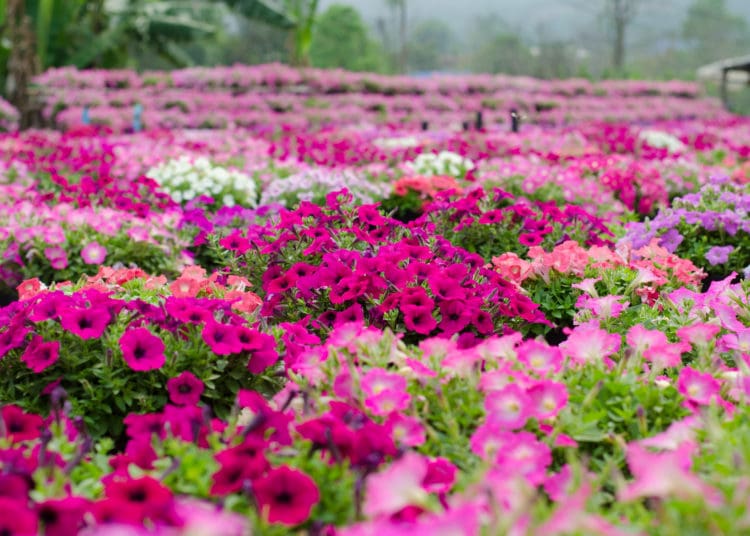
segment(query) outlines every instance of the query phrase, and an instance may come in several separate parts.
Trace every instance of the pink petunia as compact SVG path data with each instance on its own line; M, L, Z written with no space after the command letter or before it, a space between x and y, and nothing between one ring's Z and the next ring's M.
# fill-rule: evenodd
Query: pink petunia
M508 430L517 429L523 427L531 416L532 404L531 400L524 390L516 384L510 384L500 390L490 393L486 398L484 404L488 421Z
M558 348L536 340L526 340L517 347L516 351L520 362L525 364L534 371L542 375L559 372L563 363L563 356Z
M630 443L627 448L627 461L634 480L618 493L618 499L622 501L630 501L646 497L655 497L662 498L673 497L682 499L703 498L710 504L716 504L720 502L718 492L691 472L692 456L696 448L696 444L691 442L685 442L672 451L655 453L648 450L637 443Z
M363 510L366 516L373 518L392 515L409 506L419 506L427 502L428 494L422 485L428 472L428 461L417 453L407 452L404 456L380 472L369 476L366 482L366 489L364 506Z
M578 364L599 363L611 364L609 357L619 350L621 341L619 334L611 334L602 329L595 323L588 323L576 327L570 334L567 340L559 345L564 354Z
M547 419L554 418L566 406L568 399L568 393L565 385L561 383L549 380L538 382L530 388L527 392L532 401L534 414L537 419Z
M107 251L105 247L94 241L87 244L81 251L81 256L86 264L97 265L101 265L105 260L107 255Z
M61 270L65 269L68 265L68 260L67 253L63 247L59 246L53 246L55 247L45 248L44 252L45 256L50 263L53 268L57 270Z
M719 397L721 386L720 382L709 373L703 373L696 370L691 367L685 367L680 372L677 382L677 386L678 390L689 402L700 405L707 405Z
M407 408L411 401L411 397L407 392L407 381L402 375L375 368L363 375L361 379L361 387L365 395L365 406L376 415L387 415L394 411L401 411Z

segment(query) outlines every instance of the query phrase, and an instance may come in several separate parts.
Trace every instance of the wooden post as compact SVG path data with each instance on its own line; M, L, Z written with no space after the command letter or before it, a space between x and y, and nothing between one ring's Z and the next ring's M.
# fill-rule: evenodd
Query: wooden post
M721 83L720 92L721 98L723 105L726 110L731 111L728 98L728 79L729 67L723 67L722 70Z
M520 129L520 117L518 112L515 108L510 110L511 126L511 131L514 133L518 133Z

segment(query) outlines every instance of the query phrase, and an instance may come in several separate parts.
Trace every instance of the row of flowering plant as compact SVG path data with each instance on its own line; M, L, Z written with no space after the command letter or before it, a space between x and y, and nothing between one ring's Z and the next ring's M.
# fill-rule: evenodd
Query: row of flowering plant
M573 241L566 241L548 252L537 246L529 248L527 261L514 253L506 253L492 258L492 266L506 279L524 289L549 319L562 326L572 325L576 311L582 307L602 319L618 317L627 306L642 304L653 306L660 295L684 287L696 290L705 274L688 260L680 258L654 243L635 250L624 248L617 250L602 246L582 247Z
M690 524L699 533L742 533L746 522L744 474L736 469L750 463L746 375L729 360L742 352L733 348L733 338L749 328L706 323L700 306L689 324L668 337L663 331L634 324L623 338L589 323L575 328L566 343L556 347L515 334L487 338L471 348L444 338L426 339L417 347L404 345L397 335L353 323L336 327L324 345L310 344L288 370L289 382L270 402L254 391L239 390L225 419L212 417L205 403L209 385L186 372L168 381L159 407L124 416L125 446L114 452L111 440L91 438L84 422L65 403L74 396L58 385L50 390L50 416L43 417L9 404L0 408L0 530L10 534L122 533L209 534L281 534L299 530L348 534L432 534L447 531L469 535L498 530L523 534L657 534ZM717 304L744 288L723 284L692 298Z
M250 226L246 231L237 230L219 240L215 247L232 253L224 256L233 273L252 280L265 300L260 314L275 322L303 322L298 328L310 326L320 333L326 333L334 326L354 321L404 332L411 339L442 333L447 336L459 334L469 338L491 334L506 324L519 328L526 323L547 323L535 304L492 270L484 268L482 258L450 243L441 237L410 229L382 215L374 205L352 206L349 193L342 191L329 194L325 208L304 201L296 211L285 211L265 225Z
M76 285L68 283L47 287L37 280L26 281L19 289L20 300L0 310L3 326L0 330L0 400L13 400L26 408L38 411L46 405L45 396L60 385L69 393L74 410L83 417L94 435L107 434L117 438L122 432L122 418L135 408L154 410L163 406L165 382L183 373L201 379L205 384L204 398L218 415L226 415L238 388L254 385L272 391L272 375L260 376L277 361L276 343L273 337L253 328L253 314L260 305L260 299L250 289L247 280L237 277L207 276L202 268L190 267L171 283L164 276L152 277L137 269L100 268L97 274Z
M134 264L151 273L176 274L181 267L191 262L185 251L189 243L174 228L181 217L178 211L157 212L141 217L127 211L103 207L79 207L74 204L45 202L36 191L28 192L14 185L0 185L0 189L8 200L0 203L0 248L2 252L0 263L5 284L15 286L23 279L37 277L47 283L79 278L82 274L94 274L100 265L121 263L126 266Z
M685 195L674 200L671 207L661 210L652 220L631 223L627 227L627 233L623 240L638 248L656 238L664 248L692 261L716 279L735 271L739 272L747 269L750 264L750 248L748 211L750 207L750 191L747 185L739 185L732 182L726 177L717 176L695 193Z
M500 188L488 193L481 189L475 189L461 195L448 191L437 194L437 200L425 206L424 215L410 224L413 229L423 229L446 238L452 243L480 255L488 261L497 254L509 252L524 254L532 247L539 246L548 250L564 241L571 240L588 245L603 245L609 243L610 231L602 220L574 205L559 207L553 202L529 202L522 198L517 199Z

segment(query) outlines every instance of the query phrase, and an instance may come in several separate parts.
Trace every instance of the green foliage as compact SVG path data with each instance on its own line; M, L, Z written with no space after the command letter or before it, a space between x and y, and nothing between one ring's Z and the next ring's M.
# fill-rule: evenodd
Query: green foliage
M409 44L409 63L412 70L421 71L437 71L447 66L456 46L456 41L450 27L444 22L438 19L429 19L419 23L412 32Z
M620 448L624 443L652 436L664 430L673 422L690 414L682 404L682 397L672 385L661 388L644 382L635 372L625 371L621 366L610 370L604 368L588 367L579 370L571 369L566 375L565 382L568 387L569 401L568 408L561 413L557 427L560 432L568 435L578 442L580 451L591 456L590 468L600 472L613 458L619 466L625 462Z
M427 439L420 449L424 454L435 457L445 457L466 472L478 467L480 459L470 454L470 438L484 416L482 408L483 394L463 379L454 378L447 381L443 379L434 379L420 389L414 389L414 394L420 401L417 411L424 415L424 422L427 428Z
M415 190L409 189L405 195L392 194L381 202L380 208L383 212L400 221L408 222L418 218L422 213L422 209L424 202L422 195Z
M353 7L339 4L333 4L318 17L313 36L310 52L312 65L316 67L327 68L342 68L353 71L359 71L382 72L385 68L383 53L378 44L370 38L367 29L358 12Z
M729 11L726 0L694 0L688 10L682 26L682 36L692 46L691 54L702 63L706 63L718 60L724 57L744 53L747 46L750 42L750 33L746 20L742 17L734 14Z
M46 284L71 280L76 281L85 275L93 275L97 273L99 265L85 263L81 255L83 247L94 240L107 249L106 265L110 266L121 264L127 266L135 265L150 274L162 274L176 277L178 270L177 252L170 252L169 248L155 244L131 239L127 233L122 232L112 236L81 230L72 230L66 234L66 243L62 245L66 251L68 260L67 267L60 269L55 269L43 251L50 246L40 239L25 251L24 265L11 267L26 279L37 278ZM5 261L6 267L12 263Z
M264 0L223 0L227 5L250 20L255 20L276 28L290 29L294 27L295 23L284 10L277 7Z

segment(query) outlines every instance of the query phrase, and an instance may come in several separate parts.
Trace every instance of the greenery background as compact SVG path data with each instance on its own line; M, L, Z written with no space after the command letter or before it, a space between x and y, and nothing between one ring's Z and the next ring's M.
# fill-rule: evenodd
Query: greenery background
M97 0L0 0L0 76L5 96L9 94L8 62L12 50L23 47L23 38L14 28L12 13L20 13L16 20L28 18L35 54L34 72L71 64L83 68L120 68L145 69L278 62L384 73L477 72L529 75L544 78L584 77L595 79L605 78L694 79L699 66L723 58L750 53L750 11L733 0L675 0L655 2L644 0L537 0L527 3L503 2L532 9L535 5L550 15L540 22L525 11L511 20L509 15L498 13L501 2L474 0L465 3L463 24L445 19L447 11L425 11L422 0L352 0L349 4L335 0ZM549 20L565 7L569 19ZM618 27L622 38L622 55L617 57ZM644 21L650 21L649 32L644 31ZM367 19L353 4L360 4ZM748 100L738 94L737 103Z

